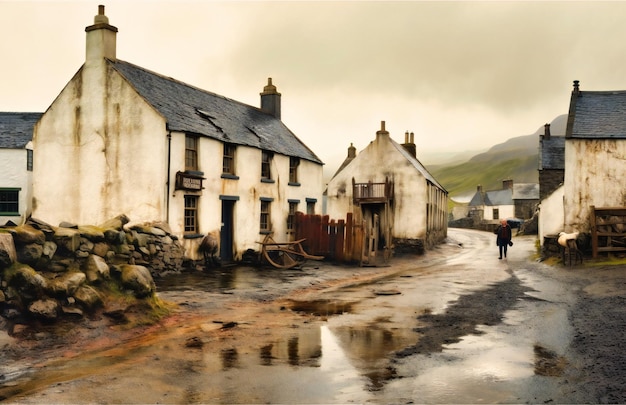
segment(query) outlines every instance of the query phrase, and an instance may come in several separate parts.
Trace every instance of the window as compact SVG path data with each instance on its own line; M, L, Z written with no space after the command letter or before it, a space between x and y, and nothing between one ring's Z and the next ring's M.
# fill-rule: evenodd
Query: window
M263 199L265 200L261 200L260 223L260 232L266 233L271 231L271 217L270 212L271 204L271 200L267 200Z
M19 215L19 193L20 189L0 189L0 215Z
M295 157L290 157L289 176L289 183L292 184L298 184L298 167L300 163L300 159Z
M197 226L198 218L198 197L191 195L185 195L184 198L185 205L184 214L184 233L198 233L198 224Z
M307 214L310 215L314 215L315 213L315 205L317 201L317 199L311 198L306 198L307 208Z
M29 149L27 149L27 171L33 171L33 150Z
M298 203L297 201L289 201L289 207L287 219L287 230L289 234L295 230L295 221Z
M493 210L493 217L494 221L495 219L499 219L499 209L495 208Z
M226 174L235 175L235 168L234 164L235 158L235 145L225 143L223 149L223 173Z
M261 173L261 178L263 179L267 179L267 180L271 179L271 163L273 155L271 152L266 151L262 151Z
M185 142L185 170L190 171L198 171L198 148L197 150L198 142L198 138L192 136L186 135Z

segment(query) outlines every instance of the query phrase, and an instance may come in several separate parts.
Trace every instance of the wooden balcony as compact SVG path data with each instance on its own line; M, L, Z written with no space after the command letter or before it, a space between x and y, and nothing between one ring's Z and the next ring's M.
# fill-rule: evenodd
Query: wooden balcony
M352 181L353 183L353 199L354 203L383 203L391 201L393 199L394 191L393 182L386 179L386 181L382 183L366 182L368 183L356 183L353 177Z

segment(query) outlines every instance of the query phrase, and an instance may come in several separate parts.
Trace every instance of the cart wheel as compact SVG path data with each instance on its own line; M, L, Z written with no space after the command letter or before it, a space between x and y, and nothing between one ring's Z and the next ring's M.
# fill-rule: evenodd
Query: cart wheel
M294 267L300 263L296 260L297 256L284 250L269 250L265 249L263 253L266 259L269 263L275 267L288 269Z

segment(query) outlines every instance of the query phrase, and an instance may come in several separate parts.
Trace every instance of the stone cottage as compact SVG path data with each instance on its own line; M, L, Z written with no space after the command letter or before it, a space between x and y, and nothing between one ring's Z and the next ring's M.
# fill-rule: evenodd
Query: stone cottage
M391 246L398 252L420 252L441 242L447 235L447 192L416 158L416 150L413 134L405 133L405 144L399 144L390 137L383 120L375 138L364 150L357 154L355 149L351 144L346 160L328 183L327 190L327 212L331 218L345 218L347 213L353 213L355 221L364 221L369 232L377 241L378 249Z
M33 153L32 138L34 125L40 118L43 113L27 112L0 112L0 226L10 223L18 225L24 223L32 211L32 193Z
M270 78L260 95L260 109L181 82L119 59L116 54L117 28L111 25L101 5L92 25L86 27L86 60L43 115L34 130L34 151L37 163L33 171L34 194L34 216L52 224L67 221L80 224L97 224L121 214L127 215L133 223L160 221L168 223L173 233L183 241L186 250L193 259L200 237L210 232L219 233L221 259L226 261L239 259L247 249L258 249L257 243L265 233L274 233L275 240L285 240L290 234L288 217L299 210L315 211L323 193L322 161L281 122L281 95Z

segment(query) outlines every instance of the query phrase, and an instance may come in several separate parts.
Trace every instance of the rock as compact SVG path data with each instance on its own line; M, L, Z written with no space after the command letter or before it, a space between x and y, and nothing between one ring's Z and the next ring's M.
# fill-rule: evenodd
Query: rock
M83 317L84 313L83 312L80 308L67 306L61 306L61 311L64 315L74 317L80 318Z
M100 228L106 230L112 229L113 230L118 230L118 231L123 229L123 226L130 222L130 220L125 214L121 214L114 218L108 220L98 226Z
M17 255L14 243L13 236L9 233L0 233L0 269L2 269L11 266L17 259Z
M86 276L89 283L95 283L100 281L105 280L110 278L110 271L109 266L103 258L99 256L94 255L90 255L85 263L84 272Z
M148 268L138 265L120 265L121 273L121 280L124 287L133 291L134 295L139 298L150 296L155 292L156 286Z
M97 227L88 225L84 226L79 226L78 229L81 235L81 237L86 239L92 242L100 242L105 240L104 232L102 228Z
M53 280L49 283L49 290L56 296L70 296L74 295L79 288L87 281L87 277L84 273L77 271L67 273L61 277Z
M78 229L78 225L76 224L65 221L62 221L59 225L60 228L74 229Z
M32 265L36 264L42 256L43 252L43 244L30 243L21 247L17 252L17 260L21 263Z
M99 243L95 243L92 250L93 254L105 258L109 250L109 246L107 243L101 242L97 242Z
M11 228L9 228L9 231L13 236L14 241L16 245L21 245L30 244L34 243L42 245L45 241L45 236L43 232L29 225L24 225Z
M59 305L56 300L48 299L42 299L32 302L28 307L28 312L38 318L49 321L54 320L58 317L59 309Z
M78 289L73 296L77 302L81 305L86 309L92 309L101 304L102 304L102 298L98 292L92 287L87 285L81 285Z
M1 289L0 292L0 304L4 303L6 302L6 298L4 293Z
M76 229L61 227L55 228L54 238L58 246L63 247L66 251L70 252L74 252L79 248L80 244L80 232Z
M27 265L20 265L16 270L8 275L8 285L14 288L17 293L29 299L39 299L44 290L48 288L48 283L45 277L35 271L34 269Z
M43 245L42 258L44 258L48 260L51 260L54 256L55 252L56 254L57 247L56 243L55 243L51 241L46 241Z

